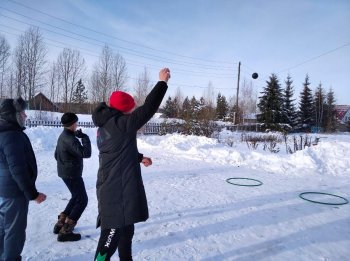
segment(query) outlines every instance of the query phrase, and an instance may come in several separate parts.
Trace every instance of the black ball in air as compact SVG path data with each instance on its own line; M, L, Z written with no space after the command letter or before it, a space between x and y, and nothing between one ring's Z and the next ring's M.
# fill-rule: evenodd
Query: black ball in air
M257 74L256 72L252 74L252 78L255 79L259 78L258 77L258 72Z

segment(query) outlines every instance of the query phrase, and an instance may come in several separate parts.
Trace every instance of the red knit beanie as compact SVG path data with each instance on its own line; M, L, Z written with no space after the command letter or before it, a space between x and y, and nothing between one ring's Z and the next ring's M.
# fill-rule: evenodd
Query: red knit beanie
M118 110L122 112L128 112L132 110L135 106L135 102L132 96L124 92L120 91L116 91L112 93L110 97L109 102L110 107L111 107Z

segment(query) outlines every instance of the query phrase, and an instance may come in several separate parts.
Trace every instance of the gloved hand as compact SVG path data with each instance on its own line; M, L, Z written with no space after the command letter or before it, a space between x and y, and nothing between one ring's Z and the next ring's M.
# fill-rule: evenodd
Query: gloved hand
M83 133L81 129L79 129L75 131L75 136L78 138L83 138L86 134Z

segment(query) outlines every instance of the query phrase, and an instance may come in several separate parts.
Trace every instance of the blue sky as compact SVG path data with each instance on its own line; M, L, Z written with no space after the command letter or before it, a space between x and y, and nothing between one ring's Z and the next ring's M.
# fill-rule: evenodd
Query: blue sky
M176 89L180 86L183 95L200 97L210 81L213 85L216 93L220 92L228 97L236 93L238 61L241 61L241 83L245 79L250 81L252 72L259 72L259 78L252 81L255 91L260 93L270 73L277 73L283 88L286 77L290 74L294 82L295 98L299 97L305 75L309 74L312 89L316 88L320 82L327 91L331 86L336 94L337 104L350 104L349 78L350 68L350 0L308 0L234 1L214 0L144 1L62 0L58 1L30 0L1 0L0 5L0 31L14 48L19 35L32 24L41 27L49 52L48 57L53 62L64 46L80 50L89 66L96 62L104 43L123 56L127 62L129 77L128 85L131 93L136 80L146 66L152 79L156 82L159 69L167 65L172 71L169 94L173 95Z

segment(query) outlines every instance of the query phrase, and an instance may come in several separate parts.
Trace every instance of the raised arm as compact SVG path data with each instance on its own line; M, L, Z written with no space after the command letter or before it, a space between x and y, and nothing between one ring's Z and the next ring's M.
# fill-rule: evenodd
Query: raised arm
M147 96L144 104L136 109L136 110L129 115L127 115L122 119L126 121L125 125L127 130L133 131L139 129L150 120L157 111L165 95L168 88L167 82L170 78L170 70L167 68L163 68L159 73L159 80L152 90Z

